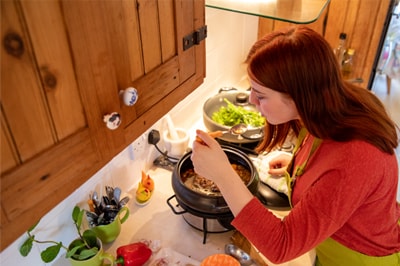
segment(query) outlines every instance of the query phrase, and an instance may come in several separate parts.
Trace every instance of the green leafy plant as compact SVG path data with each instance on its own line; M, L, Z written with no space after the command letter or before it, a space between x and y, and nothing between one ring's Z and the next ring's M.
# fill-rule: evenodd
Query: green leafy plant
M46 263L53 261L57 256L62 248L67 251L66 258L71 258L77 260L85 260L90 258L96 255L99 249L99 246L97 242L97 236L92 230L88 229L81 233L81 229L82 221L85 210L81 210L78 206L75 206L72 213L72 218L78 233L79 237L71 242L69 246L65 246L60 242L49 240L42 241L36 239L34 234L32 232L36 227L39 222L38 222L30 228L28 229L27 233L28 237L21 246L19 250L20 254L25 257L29 254L33 246L34 242L38 244L52 244L41 252L41 259Z

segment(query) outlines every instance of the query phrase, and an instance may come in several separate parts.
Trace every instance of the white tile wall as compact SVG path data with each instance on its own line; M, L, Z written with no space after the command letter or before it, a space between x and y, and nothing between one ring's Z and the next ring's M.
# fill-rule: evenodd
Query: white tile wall
M256 40L258 21L255 17L214 9L206 8L206 23L208 27L208 35L206 42L207 76L204 83L190 95L171 110L170 115L176 126L188 129L202 117L202 106L205 100L218 92L219 88L225 86L233 86L246 89L248 87L243 62L250 46ZM104 190L104 185L118 186L129 192L140 179L142 170L146 171L150 168L153 160L158 154L152 145L149 149L140 148L147 142L147 138L142 136L129 146L92 177L82 186L43 217L35 232L38 239L53 239L67 244L77 235L72 224L71 216L72 208L77 204L84 204L88 198L89 193L94 189L99 192ZM26 237L22 236L0 253L0 265L11 265L15 266L30 265L46 265L41 261L39 248L36 244L28 257L24 258L19 255L18 249ZM164 126L163 118L151 127L161 131Z

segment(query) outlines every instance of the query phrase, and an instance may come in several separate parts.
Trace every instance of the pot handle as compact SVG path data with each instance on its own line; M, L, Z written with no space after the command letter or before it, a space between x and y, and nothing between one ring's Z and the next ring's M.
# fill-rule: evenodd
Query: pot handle
M183 214L187 212L186 210L180 211L175 210L174 206L170 203L170 200L173 200L171 199L176 198L176 195L174 195L172 196L167 199L167 204L169 205L171 209L174 213L174 214L178 215Z

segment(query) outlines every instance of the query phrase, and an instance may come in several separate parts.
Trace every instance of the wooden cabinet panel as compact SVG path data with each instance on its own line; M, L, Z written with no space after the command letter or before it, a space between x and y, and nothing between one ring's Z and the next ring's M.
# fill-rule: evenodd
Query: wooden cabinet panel
M368 81L371 74L374 60L376 55L386 16L389 6L391 0L331 0L328 8L324 10L319 19L311 24L306 25L323 35L333 48L339 44L339 36L341 32L347 33L347 48L351 48L355 49L354 69L350 79L358 82L360 86L365 87L368 85ZM259 38L269 32L290 25L290 23L260 18L258 36Z
M135 80L143 75L144 71L143 60L143 54L141 53L142 47L140 36L140 32L139 21L138 16L137 5L136 1L128 0L122 1L123 7L123 14L126 19L124 21L125 23L124 28L125 32L124 33L126 37L128 54L123 56L129 61L130 69L130 80Z
M176 20L176 24L180 27L177 27L177 40L179 60L180 67L179 77L180 83L182 83L195 74L197 69L195 61L201 59L195 56L195 52L199 50L193 49L183 50L183 37L193 32L198 29L200 24L203 23L200 27L204 25L204 21L197 17L195 12L200 9L198 4L204 4L204 1L188 0L178 0L176 6L177 11ZM195 25L196 21L199 24ZM196 19L190 19L194 17ZM194 60L192 59L197 58Z
M128 87L127 75L129 74L128 61L122 57L125 53L127 43L123 27L125 26L123 14L121 1L63 1L62 6L72 49L78 83L88 122L90 132L99 155L103 159L109 158L126 143L121 128L112 131L107 128L103 120L103 116L115 112L121 113L121 102L119 98L119 91Z
M86 126L86 123L76 80L69 48L67 35L63 21L60 3L57 1L22 1L21 4L31 40L37 65L40 73L43 89L54 126L57 141L61 140L71 135Z
M160 23L161 47L162 62L165 62L170 59L175 55L176 55L177 49L176 47L177 41L175 38L176 34L175 27L174 13L175 15L175 4L173 0L158 0Z
M1 111L1 135L0 137L2 141L1 140L0 151L0 158L1 172L5 172L17 166L19 162L19 160L17 156L17 151L15 151L13 146L12 143L13 142L12 137L10 134L9 130L7 130L7 125L5 121L3 113Z
M19 236L37 220L78 187L101 166L90 137L76 81L71 54L59 1L14 1L6 0L1 2L1 36L3 45L1 51L1 182L1 250Z
M199 70L196 61L204 63L202 58L205 54L196 55L196 51L204 49L204 44L183 51L182 43L185 35L192 33L196 30L194 21L198 20L204 24L204 10L203 17L194 19L196 9L204 9L203 1L189 0L177 1L137 1L136 11L129 12L123 11L127 2L113 1L101 1L100 4L94 1L70 2L62 2L73 49L77 73L86 73L83 77L78 76L78 80L84 102L90 102L86 110L89 126L95 138L96 144L102 152L101 156L113 155L127 143L134 140L133 135L125 134L123 129L127 128L143 114L156 106L160 101L185 82L204 76L203 65ZM131 86L138 90L139 98L138 102L132 107L123 106L119 97L119 92ZM103 115L116 111L121 114L122 122L120 128L111 132L104 126ZM142 58L143 72L131 70L139 65L133 58ZM138 37L139 34L141 44L132 49L129 44ZM157 120L148 121L146 126L141 127L142 132ZM167 33L160 31L169 28L176 29ZM165 114L172 106L167 109L163 108ZM133 71L135 79L131 79Z
M7 145L16 145L15 149L22 163L86 126L86 123L75 78L65 30L60 12L60 8L56 1L43 1L37 2L25 1L21 2L13 1L2 1L2 26L3 40L14 33L14 44L18 38L21 42L21 54L18 56L10 54L6 49L2 49L2 98L2 106L4 114L5 129L10 130L11 141ZM21 24L24 20L27 24Z
M40 80L35 69L35 63L29 41L28 34L24 31L24 27L20 21L21 16L17 4L12 1L1 1L1 22L2 42L4 45L1 50L1 105L6 127L2 130L10 130L9 134L12 138L13 142L7 145L15 145L18 152L18 156L21 163L33 157L33 156L54 144L55 140L51 126L49 122L50 117L47 108L42 104L46 101L41 87ZM5 139L1 139L2 146Z
M332 47L337 47L339 39L339 35L342 31L347 34L347 47L355 49L354 71L351 75L351 79L359 79L361 86L366 88L370 76L372 72L373 63L378 50L379 41L381 37L387 12L389 8L390 0L331 0L329 8L329 13L324 38L330 43Z
M161 64L161 58L162 60L161 51L160 21L158 14L158 0L138 0L138 9L139 21L143 53L144 65L145 73L147 73L154 69Z
M6 246L22 234L45 214L63 199L70 195L74 190L85 182L89 176L93 175L102 165L97 157L90 140L89 131L86 129L68 138L68 141L61 142L45 152L42 153L13 171L1 176L1 205L3 209L1 220L1 249L5 248Z
M181 100L202 83L205 75L205 42L183 51L183 37L205 25L205 6L203 0L139 0L87 1L48 0L38 2L14 0L1 1L2 26L1 31L3 40L11 31L21 38L24 44L24 54L16 56L11 54L3 47L1 62L2 69L1 86L1 157L2 174L1 179L1 250L19 236L37 220L81 185L105 164L142 134ZM123 106L119 92L131 86L137 87L139 95L138 103L131 107ZM114 130L107 129L102 117L112 112L118 112L123 120L121 126ZM20 148L15 143L29 147L32 151L29 160L19 158ZM14 134L15 127L21 131L21 136ZM41 136L46 146L35 138ZM18 47L19 42L13 41L12 47ZM41 149L35 148L37 143L41 144ZM15 202L15 194L21 200Z

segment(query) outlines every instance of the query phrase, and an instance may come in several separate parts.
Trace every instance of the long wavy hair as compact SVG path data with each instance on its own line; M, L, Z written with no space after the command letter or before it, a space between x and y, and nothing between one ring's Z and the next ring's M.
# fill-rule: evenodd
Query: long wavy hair
M310 134L321 139L330 139L336 141L343 142L355 139L362 140L370 143L386 153L393 154L398 144L396 125L389 117L383 105L377 97L369 91L344 80L341 73L338 63L330 45L323 37L311 29L304 26L293 26L283 30L272 32L256 42L251 49L246 60L249 75L262 85L276 91L286 94L293 99L299 114L301 121L292 121L278 125L268 124L265 128L265 135L263 141L257 146L257 151L270 150L275 146L284 142L288 134L292 132L297 135L302 125L306 127Z

